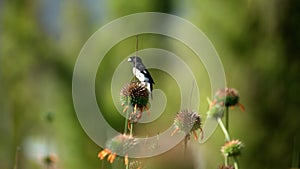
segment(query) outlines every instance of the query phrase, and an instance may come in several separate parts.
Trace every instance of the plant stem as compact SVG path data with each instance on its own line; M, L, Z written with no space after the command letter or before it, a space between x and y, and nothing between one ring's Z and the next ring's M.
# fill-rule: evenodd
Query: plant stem
M238 162L237 157L234 156L233 159L234 157L234 169L238 169L239 167L238 166Z
M229 108L230 107L226 106L225 113L225 127L228 133L229 133Z
M228 134L229 137L229 111L228 106L225 106L225 128ZM227 167L229 163L229 158L227 157L225 157L225 164ZM227 139L227 138L225 138L225 142L229 141ZM227 165L226 164L227 162Z
M187 150L187 145L189 137L190 137L189 134L187 134L184 139L184 158L186 158Z
M220 117L218 117L217 120L225 136L226 141L229 142L230 141L230 137L228 132L225 127Z
M138 43L138 37L139 35L137 33L136 38L136 47L135 51L136 49L135 53L136 51L136 55L137 57L138 45L139 41Z
M230 137L228 132L222 121L220 117L218 117L217 120L225 136L226 142L229 142L230 141ZM225 166L228 166L229 162L229 158L226 156L224 156L225 160L224 158Z
M18 146L16 150L15 159L14 169L17 169L18 167L19 157L19 153L21 148Z
M229 142L230 140L230 136L228 132L221 119L222 118L217 118L217 120L225 136L226 141ZM240 168L238 166L238 161L236 157L235 156L233 157L234 161L234 168L236 169ZM225 166L228 166L229 161L228 157L225 156ZM228 111L227 112L228 114Z
M101 164L101 169L104 169L104 161L102 161Z
M129 110L126 110L126 114L125 123L124 130L124 134L127 134L128 126L129 112Z
M133 133L133 123L134 122L130 123L130 132L129 136L132 137ZM135 105L134 108L134 115L136 113L137 105ZM126 169L129 169L129 164L130 163L126 164ZM129 117L128 116L128 118L129 118ZM127 122L127 124L128 124L128 123Z
M225 167L226 166L228 166L228 163L229 161L227 156L224 156Z
M124 130L124 134L127 134L128 123L129 115L129 108L127 108L126 113L125 123ZM129 96L127 99L127 105L129 102ZM129 106L128 104L127 106Z
M130 136L132 136L133 130L133 123L131 123L130 126Z

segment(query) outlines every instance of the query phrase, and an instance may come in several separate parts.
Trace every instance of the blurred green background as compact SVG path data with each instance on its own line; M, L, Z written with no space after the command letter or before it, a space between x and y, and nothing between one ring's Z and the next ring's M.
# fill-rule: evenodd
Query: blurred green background
M90 0L0 0L0 116L0 168L6 169L16 168L25 169L46 168L42 159L50 152L55 153L57 157L55 167L60 169L103 168L112 168L107 162L101 162L96 155L101 150L85 133L80 125L73 108L72 97L72 77L73 67L80 50L88 38L102 26L114 19L137 12L155 11L174 14L189 20L204 32L214 45L224 65L228 86L238 89L241 97L241 103L245 105L247 111L243 112L236 108L230 112L230 132L232 137L241 139L246 145L239 160L241 169L260 168L268 169L299 168L300 136L300 113L299 109L300 101L300 58L300 0L284 0L268 1L254 0L234 1L200 0L183 1L177 0L149 0L145 1L129 0L125 1L109 0L94 1ZM200 145L191 140L191 158L183 159L181 145L158 157L145 160L145 168L216 168L224 162L219 149L225 140L219 128L205 144ZM105 103L103 108L108 120L117 130L123 131L124 119L118 114L112 114L115 109L109 94L111 76L117 64L135 50L135 38L131 37L121 42L109 52L101 68L106 68L107 73L97 75L97 101ZM145 130L153 136L171 124L177 107L172 105L178 104L176 92L179 88L169 86L166 82L176 83L168 75L156 70L151 70L157 84L155 87L164 90L169 101L163 117L154 123L138 126L136 132L142 134ZM192 52L178 42L161 36L149 35L140 35L140 49L154 47L172 50L179 54L184 51L192 56ZM190 64L192 70L200 69L203 73L196 79L202 92L200 109L200 113L203 118L208 107L205 100L210 96L210 86L208 77L201 63L194 63L195 57L184 56L183 59ZM114 164L115 168L124 168L120 159Z

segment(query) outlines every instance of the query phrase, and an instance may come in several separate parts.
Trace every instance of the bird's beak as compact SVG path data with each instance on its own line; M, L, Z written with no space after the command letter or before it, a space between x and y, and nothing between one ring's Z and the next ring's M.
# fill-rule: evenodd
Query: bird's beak
M132 59L130 58L128 58L128 62L132 62Z

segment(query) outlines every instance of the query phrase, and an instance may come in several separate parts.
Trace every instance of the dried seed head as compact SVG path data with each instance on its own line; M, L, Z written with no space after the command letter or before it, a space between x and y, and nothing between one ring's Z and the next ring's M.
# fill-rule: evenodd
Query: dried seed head
M221 118L222 118L223 112L225 111L225 107L229 107L233 108L235 106L239 106L242 111L245 111L245 107L240 103L239 102L239 95L236 89L232 88L224 88L226 89L221 89L217 91L214 97L213 101L208 100L208 101L210 105L209 111L207 113L208 117Z
M239 95L237 90L233 88L224 88L226 89L221 89L217 91L214 97L214 101L215 99L217 103L225 105L226 107L232 106L236 106L239 102ZM224 103L225 101L225 104Z
M177 130L182 131L186 133L193 132L197 130L197 129L201 129L201 119L198 113L186 110L185 110L178 112L174 120L175 131Z
M149 92L145 86L145 85L139 82L131 82L127 84L122 88L120 93L122 105L127 105L129 104L133 106L134 108L135 104L139 110L142 111L146 108L149 100Z
M128 155L129 150L135 146L137 142L132 136L127 135L119 134L106 143L106 148L113 152L117 153L118 155L125 156L127 153Z
M241 150L244 146L241 141L237 140L234 140L230 141L226 143L225 144L225 145L221 147L221 151L223 155L228 157L233 156L237 156L241 154Z

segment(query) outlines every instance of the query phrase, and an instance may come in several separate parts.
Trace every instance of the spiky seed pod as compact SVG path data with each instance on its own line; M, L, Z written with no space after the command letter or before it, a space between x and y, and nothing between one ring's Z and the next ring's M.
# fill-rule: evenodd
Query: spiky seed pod
M139 82L131 82L127 84L122 88L120 93L122 105L129 105L129 104L134 107L135 105L141 111L143 111L145 109L147 109L147 105L149 100L149 92L144 84L143 84Z
M221 151L223 155L228 157L233 156L237 156L241 154L241 150L244 146L242 142L238 140L232 140L226 143L225 144L225 145L221 147Z
M173 133L171 134L174 135L177 131L181 131L187 134L188 134L191 132L193 132L196 140L197 134L196 136L195 131L199 129L202 131L201 128L201 119L198 113L186 110L184 110L177 113L173 123L175 127L175 129Z
M112 164L117 155L124 156L124 162L127 166L128 162L128 154L129 150L133 148L137 143L137 140L131 136L127 135L123 135L121 134L119 135L118 135L113 138L106 143L106 148L100 152L99 152L98 156L101 160L108 156L107 160Z
M237 90L233 88L223 88L225 89L221 89L217 91L214 97L214 101L215 99L217 103L225 105L226 107L235 106L239 103L239 95Z

